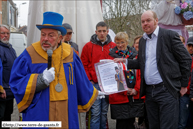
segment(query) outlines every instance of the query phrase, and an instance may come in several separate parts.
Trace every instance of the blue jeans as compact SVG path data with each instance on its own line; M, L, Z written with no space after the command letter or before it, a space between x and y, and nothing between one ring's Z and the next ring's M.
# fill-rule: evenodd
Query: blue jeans
M189 107L188 109L189 105L189 95L187 94L183 95L185 96L180 97L179 102L179 118L178 129L185 129L186 128L187 120L188 122L189 111Z
M91 107L91 114L90 125L90 129L106 129L106 125L107 117L108 108L109 104L106 102L104 98L103 99L99 99L95 101ZM93 85L95 86L94 87L98 90L100 90L98 83Z

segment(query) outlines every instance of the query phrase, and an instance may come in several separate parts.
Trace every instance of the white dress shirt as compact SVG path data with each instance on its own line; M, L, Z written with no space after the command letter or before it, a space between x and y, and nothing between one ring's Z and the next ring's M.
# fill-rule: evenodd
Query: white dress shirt
M153 33L152 32L151 39L150 39L146 33L143 34L143 38L146 39L146 57L145 55L146 60L145 65L144 78L147 85L157 84L163 82L163 81L157 68L156 52L157 44L158 34L159 30L159 26L157 26L157 27Z

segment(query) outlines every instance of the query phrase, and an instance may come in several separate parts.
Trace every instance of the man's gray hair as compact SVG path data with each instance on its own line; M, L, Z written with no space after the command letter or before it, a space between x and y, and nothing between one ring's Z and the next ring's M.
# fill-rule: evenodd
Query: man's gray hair
M59 32L58 30L58 35L62 35L60 30Z
M0 28L3 27L10 31L10 28L6 25L2 24L1 26L0 24Z

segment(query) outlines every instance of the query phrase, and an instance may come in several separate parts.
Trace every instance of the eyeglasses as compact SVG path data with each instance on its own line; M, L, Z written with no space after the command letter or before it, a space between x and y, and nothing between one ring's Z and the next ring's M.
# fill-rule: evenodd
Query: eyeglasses
M9 35L11 33L7 32L1 32L0 34L5 35L5 34Z
M127 42L114 42L118 45L121 45Z

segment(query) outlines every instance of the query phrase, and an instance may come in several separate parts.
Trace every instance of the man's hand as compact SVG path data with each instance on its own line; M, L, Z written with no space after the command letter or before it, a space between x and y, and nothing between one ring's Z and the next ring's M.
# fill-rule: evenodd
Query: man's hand
M193 98L191 98L191 101L193 101Z
M0 95L1 98L6 99L6 91L4 90L5 91L1 94Z
M55 78L55 69L56 68L52 67L48 70L47 67L43 72L43 77L46 84L46 85L50 85L48 84L51 83Z
M97 92L99 92L97 98L98 99L106 98L105 97L105 93L100 91Z
M182 97L184 94L186 94L187 90L187 87L181 87L180 93Z
M115 58L113 61L116 63L121 63L119 62L126 63L126 58Z
M132 88L128 88L127 93L127 95L130 95L132 91Z
M128 88L127 95L137 95L137 91L133 88Z
M89 81L93 84L95 83L93 81Z
M137 91L133 88L131 92L131 95L135 95L133 96L137 95Z

